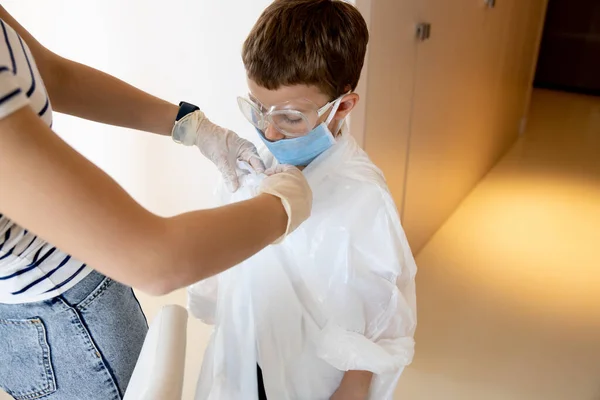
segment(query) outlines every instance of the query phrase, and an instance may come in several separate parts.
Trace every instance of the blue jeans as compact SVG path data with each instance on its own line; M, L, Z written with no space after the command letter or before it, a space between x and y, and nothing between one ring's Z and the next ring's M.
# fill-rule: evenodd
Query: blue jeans
M96 272L92 273L74 287L62 295L47 301L18 305L0 304L0 387L17 400L32 400L40 398L44 400L117 400L122 398L138 358L147 330L147 322L132 289L116 282Z

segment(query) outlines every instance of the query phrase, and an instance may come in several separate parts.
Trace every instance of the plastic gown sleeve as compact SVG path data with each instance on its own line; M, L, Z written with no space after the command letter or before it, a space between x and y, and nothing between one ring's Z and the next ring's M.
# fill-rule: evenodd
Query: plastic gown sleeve
M205 323L211 325L215 325L215 318L218 295L218 276L213 276L211 277L196 283L187 288L188 296L188 310L195 318L199 319Z
M416 272L416 266L400 224L396 209L388 192L380 188L368 188L369 194L361 197L360 204L352 204L353 210L360 210L361 216L344 229L336 229L336 236L345 236L346 253L338 257L346 261L337 263L337 270L343 270L345 276L336 276L330 288L331 297L327 299L327 309L326 322L317 339L317 355L337 369L343 371L356 370L369 371L377 375L397 373L412 361L414 350L414 333L416 326L416 305L414 279ZM373 204L382 204L381 196L386 207L372 207Z

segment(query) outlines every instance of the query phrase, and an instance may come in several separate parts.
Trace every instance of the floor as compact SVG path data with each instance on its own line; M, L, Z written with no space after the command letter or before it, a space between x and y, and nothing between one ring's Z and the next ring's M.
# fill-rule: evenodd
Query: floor
M600 400L600 98L544 91L535 91L527 131L510 152L478 186L417 257L419 272L417 280L419 321L415 361L401 377L396 399L413 400Z

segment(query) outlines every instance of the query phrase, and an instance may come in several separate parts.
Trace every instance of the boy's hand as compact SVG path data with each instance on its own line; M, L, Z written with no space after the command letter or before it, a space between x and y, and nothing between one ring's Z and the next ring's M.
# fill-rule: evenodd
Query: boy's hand
M373 375L371 372L365 371L347 371L345 374L339 387L329 400L367 400Z
M361 393L361 394L348 390L346 390L340 387L332 396L329 400L367 400L368 396L368 394Z
M367 400L368 396L368 392L366 393L359 393L340 387L332 396L329 400Z
M197 110L177 121L173 129L173 137L180 138L181 143L187 145L195 145L200 149L201 153L215 164L221 173L230 191L234 192L240 187L236 171L237 161L246 161L257 172L261 173L265 171L265 166L259 155L255 146L250 142L240 137L232 131L226 129L214 124L206 117L202 111Z

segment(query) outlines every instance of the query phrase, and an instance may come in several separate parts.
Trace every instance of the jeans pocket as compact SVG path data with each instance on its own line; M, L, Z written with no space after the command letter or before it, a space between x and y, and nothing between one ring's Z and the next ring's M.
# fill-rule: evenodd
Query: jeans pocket
M51 362L50 348L47 339L46 330L40 318L22 320L8 320L0 319L0 387L17 400L31 400L48 395L56 391L56 384Z

